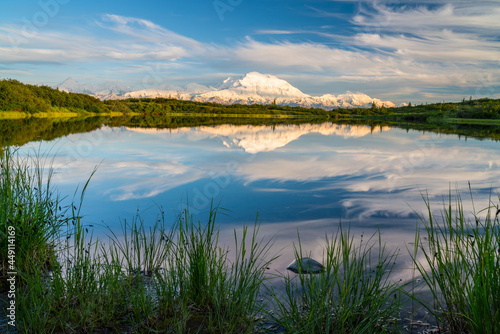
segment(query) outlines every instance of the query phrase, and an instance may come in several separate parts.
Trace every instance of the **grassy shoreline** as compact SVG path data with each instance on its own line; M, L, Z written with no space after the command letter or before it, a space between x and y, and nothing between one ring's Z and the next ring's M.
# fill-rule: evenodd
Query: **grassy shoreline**
M0 233L2 273L2 291L9 291L9 261L13 259L16 272L15 297L17 330L24 333L37 332L96 332L249 333L265 332L262 317L273 323L275 327L290 333L371 333L402 332L398 311L409 298L424 306L435 319L441 331L480 333L498 333L500 325L500 227L497 208L491 204L468 220L464 213L460 196L455 204L450 198L444 209L442 217L435 217L426 197L428 212L420 217L426 232L415 235L415 248L409 252L425 286L432 292L433 300L419 300L408 284L393 282L390 278L397 255L386 249L379 233L363 244L356 243L348 228L340 226L337 232L325 240L325 271L315 275L301 271L296 275L270 275L266 270L278 255L270 253L274 238L260 238L258 222L235 234L231 249L220 243L216 221L220 208L212 207L206 221L194 221L188 210L181 213L172 228L167 228L161 210L155 225L148 224L138 215L122 223L122 233L109 231L109 240L97 240L83 223L79 213L88 181L79 194L75 204L64 207L50 180L50 158L43 156L21 157L11 150L6 150L0 161ZM15 258L8 257L10 231L15 231ZM285 294L275 290L267 282L271 278L283 281ZM304 256L299 237L294 256L299 259ZM267 302L273 302L277 310L271 314ZM418 254L423 254L424 262L417 261Z
M500 120L498 119L477 119L457 118L449 118L444 120L444 121L448 123L465 124L473 124L482 125L495 126L499 126L500 124Z
M18 119L39 118L62 119L66 119L82 117L97 117L101 116L116 117L120 117L126 114L119 112L100 113L78 112L74 112L67 110L69 111L55 112L33 113L20 112L14 111L8 111L0 112L0 120L5 119L9 119L13 120ZM136 116L140 114L134 113L129 113L128 116Z
M272 104L233 104L229 105L206 102L185 101L168 98L142 98L102 101L88 95L63 92L46 86L27 85L14 80L0 80L0 117L1 147L26 142L28 134L16 134L6 122L20 123L39 122L45 127L49 121L75 123L79 120L89 118L108 118L101 124L123 125L125 120L131 120L144 127L177 127L181 125L216 125L224 123L252 125L258 123L272 125L277 123L320 122L341 122L371 125L377 123L408 129L412 129L442 133L454 133L460 136L500 140L500 99L490 99L486 98L452 103L442 102L438 103L390 108L373 104L368 108L336 108L331 110ZM13 134L24 139L20 141L13 139ZM37 132L43 128L30 124ZM14 125L17 130L23 132L18 126ZM37 140L35 135L31 140ZM47 132L46 137L51 137Z
M266 105L262 104L233 104L229 105L206 102L198 102L168 98L133 98L102 101L90 95L69 93L45 86L28 85L15 80L0 80L0 117L6 117L34 115L38 117L51 117L58 114L75 115L88 113L98 115L103 115L113 113L124 114L135 113L147 116L172 116L177 114L207 117L243 117L276 117L309 116L328 118L340 118L361 117L366 119L377 118L387 121L393 121L397 119L425 122L430 118L439 119L445 123L458 119L470 123L470 119L490 120L497 125L500 118L500 99L484 98L473 100L471 96L467 102L464 98L461 102L443 102L420 105L412 105L388 108L383 105L378 106L374 103L367 103L365 107L324 109L312 107L308 108L297 106L280 105L275 103Z

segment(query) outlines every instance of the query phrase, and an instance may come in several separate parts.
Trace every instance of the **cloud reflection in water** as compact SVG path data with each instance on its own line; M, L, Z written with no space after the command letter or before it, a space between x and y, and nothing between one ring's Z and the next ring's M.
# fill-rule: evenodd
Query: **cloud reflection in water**
M120 217L129 219L137 208L150 208L160 204L173 216L188 198L194 213L206 211L212 197L214 201L231 210L229 216L221 216L220 222L225 225L252 224L257 212L265 224L278 224L286 229L292 223L302 226L324 237L323 224L313 223L326 221L335 225L342 219L357 227L382 225L394 228L403 226L408 235L414 232L416 219L413 210L420 212L425 209L420 193L428 191L433 201L439 201L457 186L465 192L469 180L476 192L475 201L486 205L490 188L497 192L500 178L500 150L497 142L472 140L464 141L453 135L441 135L395 129L340 125L326 123L318 125L240 126L231 125L177 129L105 128L86 134L71 135L56 142L57 150L55 165L58 172L56 181L62 193L71 194L77 184L83 184L94 166L101 164L86 196L86 212L89 220L102 220L111 225ZM76 151L78 146L87 141L93 143L89 138L100 138L85 155L70 159L64 154ZM145 215L154 216L158 212L154 209ZM41 146L50 147L54 143L46 143Z

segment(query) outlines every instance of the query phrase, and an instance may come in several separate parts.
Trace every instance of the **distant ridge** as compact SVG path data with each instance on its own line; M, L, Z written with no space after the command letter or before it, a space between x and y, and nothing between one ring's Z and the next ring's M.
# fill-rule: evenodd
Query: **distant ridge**
M98 87L86 84L81 84L70 78L58 85L59 90L92 95L102 100L136 98L169 98L199 102L209 102L223 104L274 104L288 106L299 106L309 108L318 108L329 110L340 108L370 108L374 102L377 106L396 107L393 102L373 98L363 93L355 93L349 92L339 95L326 94L321 96L312 96L304 93L286 81L273 75L251 72L241 76L229 77L216 87L209 87L193 83L183 87L166 84L148 89L133 91L129 88L120 87L115 85Z
M122 87L118 85L114 84L103 84L97 85L83 84L76 81L70 77L53 88L57 88L61 91L91 95L98 98L102 100L116 99L120 99L126 93L131 91L131 87Z

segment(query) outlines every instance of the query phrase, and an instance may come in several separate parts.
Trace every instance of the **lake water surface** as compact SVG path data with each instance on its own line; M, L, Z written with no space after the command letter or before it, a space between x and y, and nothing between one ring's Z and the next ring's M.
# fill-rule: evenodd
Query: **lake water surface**
M232 244L232 230L253 224L257 218L262 223L261 236L276 236L275 250L283 255L275 264L275 270L281 271L293 257L293 245L299 231L304 251L321 260L325 235L334 233L340 223L350 226L353 233L358 235L374 233L378 227L389 247L405 250L414 240L418 218L416 214L426 211L422 195L427 193L437 211L450 192L461 189L463 199L469 199L469 181L477 210L487 207L491 191L496 204L500 177L500 143L488 140L461 139L457 136L385 127L375 127L324 123L314 124L263 126L225 125L170 129L159 129L127 127L105 127L86 133L73 134L51 141L25 144L21 149L21 153L45 152L52 158L55 171L54 182L61 194L71 198L77 187L82 187L96 166L97 170L88 187L83 206L84 223L94 225L94 235L103 236L106 230L99 226L107 225L113 230L120 230L120 220L129 220L139 211L147 224L154 224L160 212L164 212L167 223L173 223L177 215L188 206L192 214L203 222L212 202L228 210L218 217L222 240ZM464 200L466 210L471 211L470 201Z

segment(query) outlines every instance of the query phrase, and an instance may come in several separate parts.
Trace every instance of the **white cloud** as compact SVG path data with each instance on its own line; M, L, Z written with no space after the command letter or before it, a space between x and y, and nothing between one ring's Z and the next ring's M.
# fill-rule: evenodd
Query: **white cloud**
M398 6L369 1L361 6L359 13L352 18L352 22L356 27L353 36L341 36L328 34L323 31L315 32L319 35L342 42L341 47L331 47L324 44L311 42L303 43L294 43L287 41L264 43L249 38L231 50L234 54L234 59L266 69L278 69L282 72L296 71L313 73L319 75L326 73L332 78L330 82L338 81L365 84L376 82L398 90L403 85L410 87L420 86L435 87L448 87L452 86L485 88L500 85L500 70L497 63L500 58L500 44L495 32L500 24L499 16L500 10L493 2L485 1L478 4L459 1L452 4L436 1L426 3L434 6L422 5L416 6L409 2L403 2ZM266 30L265 33L274 33L278 35L280 31ZM300 32L285 31L287 34Z
M203 50L203 44L193 39L181 35L157 25L150 21L131 17L126 17L115 15L107 14L102 16L101 20L95 22L96 24L101 27L115 32L120 35L127 35L142 43L148 42L154 45L168 47L172 45L183 48L187 50L194 49Z
M478 64L484 61L497 61L500 57L500 45L497 41L481 39L477 35L464 33L456 33L450 30L446 29L444 30L422 33L418 36L400 35L360 34L355 35L355 40L360 44L377 48L385 48L394 50L397 55L421 61L458 62L466 62L470 64Z
M376 27L383 30L388 29L401 32L414 32L414 29L445 28L450 28L450 27L463 29L470 28L490 29L500 27L500 22L498 18L500 11L498 4L493 2L481 5L475 2L449 3L436 2L439 6L433 10L426 6L388 6L381 4L374 4L373 9L367 10L361 10L359 14L353 17L353 23L362 26Z
M325 45L317 43L293 43L289 42L273 43L262 43L249 38L233 49L228 50L234 54L234 58L242 62L248 63L268 68L294 69L301 71L313 71L320 73L327 71L332 74L336 74L343 73L349 75L363 73L368 76L394 73L393 69L386 64L394 64L394 58L382 55L374 55L368 52L356 51L351 51L335 48L331 48ZM382 64L387 65L382 68Z
M139 75L141 68L147 74L153 70L157 76L181 79L188 77L206 80L207 74L223 76L229 72L240 73L250 70L274 73L279 72L301 87L317 86L317 79L326 85L340 87L344 83L357 84L363 91L377 82L377 88L385 86L388 92L416 87L418 92L428 87L439 88L457 86L495 94L500 83L500 69L498 65L500 46L496 33L500 25L500 8L492 1L470 2L456 1L451 4L444 1L425 1L416 6L406 0L395 6L389 1L360 1L359 13L350 17L353 30L351 36L332 34L323 27L314 30L265 29L257 30L256 35L276 35L279 40L264 42L251 37L244 38L230 45L204 43L179 34L144 19L108 14L97 19L93 28L83 31L70 27L66 32L53 32L46 28L27 37L21 25L5 24L0 26L0 58L5 63L19 64L74 63L100 64L114 62L123 66L120 73L131 73L131 66L135 66L135 74ZM292 34L318 35L323 41L292 41L285 39ZM163 64L158 70L147 63ZM165 64L176 65L165 68ZM334 41L331 46L327 39Z
M323 125L262 127L242 126L229 126L186 128L171 130L139 129L105 129L96 131L93 137L97 138L89 160L75 160L68 165L64 155L75 151L84 141L84 135L72 135L65 139L72 142L73 150L66 147L55 160L57 184L84 182L90 170L101 162L100 157L106 157L94 178L105 190L103 196L114 201L151 198L173 189L182 187L203 192L207 185L218 185L217 190L221 192L229 181L249 187L256 192L262 191L263 183L270 180L274 183L264 191L275 190L287 196L286 192L295 192L296 188L287 186L287 182L305 182L308 186L300 189L304 196L322 196L334 193L350 194L337 200L346 211L346 216L361 220L381 212L404 216L411 214L414 210L425 212L424 203L420 200L420 191L429 190L433 203L442 202L441 196L457 183L463 189L471 182L474 189L489 189L500 177L500 156L494 145L473 140L467 145L459 145L455 136L424 134L413 131L402 136L404 130L384 128L371 130L368 126ZM120 135L136 143L133 147L120 146ZM186 149L199 159L195 166L191 160L182 157ZM242 149L252 152L256 148L260 148L259 154L233 154ZM489 197L487 193L473 197L482 202ZM158 147L154 152L145 152L144 147ZM458 155L468 158L457 164ZM278 148L270 137L282 142ZM169 142L169 148L154 144ZM318 140L310 141L320 135L326 136ZM224 145L230 141L234 145Z
M500 57L500 44L495 31L500 27L500 9L496 6L485 6L471 5L459 7L455 4L447 4L432 10L424 6L413 8L400 7L402 8L387 7L383 5L374 6L375 12L362 11L353 18L353 23L364 30L355 35L355 40L359 45L390 50L397 56L406 57L420 61L428 61L448 63L455 62L470 64L479 64L490 61L496 62Z
M3 62L23 63L21 62L46 63L69 62L100 62L113 60L124 61L153 60L173 61L190 55L191 49L199 48L200 43L162 28L149 21L112 15L104 15L101 21L96 21L97 25L100 30L94 33L68 29L68 32L55 32L45 29L27 33L25 27L21 25L0 26L0 56ZM110 31L115 34L110 37L105 31Z
M255 33L260 34L266 34L277 35L281 35L294 34L301 33L300 31L282 30L259 30Z

